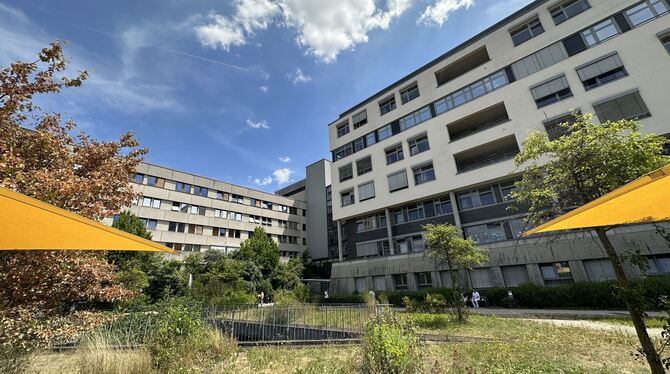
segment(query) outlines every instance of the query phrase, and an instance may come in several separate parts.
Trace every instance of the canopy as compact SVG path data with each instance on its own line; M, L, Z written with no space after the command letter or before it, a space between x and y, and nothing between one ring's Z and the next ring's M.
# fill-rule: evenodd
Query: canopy
M177 253L171 249L153 242L108 226L57 207L10 190L0 187L0 250L113 250L136 251L160 251L170 253Z
M670 163L625 185L591 202L524 233L524 236L542 232L595 227L670 221Z

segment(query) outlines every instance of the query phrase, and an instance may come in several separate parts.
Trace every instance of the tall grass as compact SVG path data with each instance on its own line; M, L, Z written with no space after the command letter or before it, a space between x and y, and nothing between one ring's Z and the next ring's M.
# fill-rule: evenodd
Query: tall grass
M143 374L152 372L151 357L148 351L142 348L137 349L117 348L127 346L126 342L119 341L111 336L106 334L99 333L91 336L84 340L78 351L79 355L79 372L82 374Z

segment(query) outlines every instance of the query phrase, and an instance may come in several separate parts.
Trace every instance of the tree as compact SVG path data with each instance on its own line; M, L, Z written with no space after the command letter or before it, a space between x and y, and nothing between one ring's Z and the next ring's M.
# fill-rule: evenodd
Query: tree
M591 123L592 114L575 115L575 123L560 125L565 135L550 142L545 132L532 132L524 142L522 151L515 157L515 164L523 173L522 179L515 184L516 189L511 196L518 204L529 209L529 221L538 225L550 217L587 203L633 180L666 164L669 160L662 155L665 139L654 135L640 133L638 122L629 120L609 121L602 124ZM639 295L633 289L624 271L621 260L606 233L613 227L598 227L594 230L613 267L620 295L626 304L632 319L645 356L653 373L664 373L661 362L644 324L644 307Z
M14 190L89 218L98 220L116 214L124 206L129 206L134 194L129 180L146 151L140 148L131 131L124 134L116 141L106 142L95 141L83 133L73 136L75 124L71 119L63 123L59 114L43 112L33 103L33 96L40 94L57 94L63 89L80 86L89 74L84 71L71 78L65 76L67 63L60 43L54 42L39 53L37 60L30 62L16 62L0 70L0 186ZM66 304L95 301L116 301L133 296L131 292L118 285L114 276L114 266L106 262L101 254L77 251L46 252L42 251L7 252L0 255L0 298L3 306L37 305L47 309Z
M456 274L456 269L470 269L471 265L480 264L488 260L485 251L477 247L476 243L470 238L464 239L461 235L460 231L456 226L445 224L427 224L422 227L425 231L426 251L423 255L429 257L438 262L447 266L451 279L452 298L451 303L455 307L459 321L464 321L464 316L462 312L463 302L462 297L463 291L459 284Z
M151 241L152 236L150 232L148 231L144 222L137 216L128 210L124 210L119 216L118 220L113 223L112 227L140 237Z
M280 255L278 244L271 239L263 228L257 227L248 239L244 240L241 244L240 250L235 253L235 258L245 261L250 261L255 263L260 269L264 277L269 279L279 263Z

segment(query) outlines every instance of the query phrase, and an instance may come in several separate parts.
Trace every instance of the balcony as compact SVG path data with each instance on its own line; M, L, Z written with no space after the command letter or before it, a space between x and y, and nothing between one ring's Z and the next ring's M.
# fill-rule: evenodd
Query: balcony
M490 60L486 47L487 46L483 46L474 51L453 62L435 73L438 86L442 85L474 69Z
M498 163L514 158L519 151L515 136L513 135L482 145L454 155L457 167L458 173L462 173Z
M510 120L503 101L471 115L460 119L447 125L447 128L451 141L453 141L464 138L473 134L506 122Z

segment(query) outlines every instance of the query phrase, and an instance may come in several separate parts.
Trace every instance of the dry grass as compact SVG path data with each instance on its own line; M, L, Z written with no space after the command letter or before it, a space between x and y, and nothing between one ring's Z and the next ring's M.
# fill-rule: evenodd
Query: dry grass
M151 372L151 357L145 349L121 349L115 348L110 344L110 340L105 335L95 335L85 341L81 348L78 349L79 357L78 363L79 373L84 374L142 374Z

